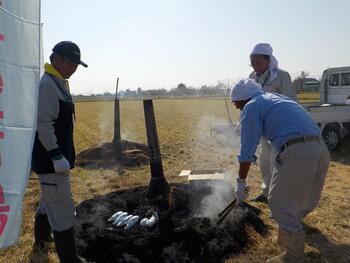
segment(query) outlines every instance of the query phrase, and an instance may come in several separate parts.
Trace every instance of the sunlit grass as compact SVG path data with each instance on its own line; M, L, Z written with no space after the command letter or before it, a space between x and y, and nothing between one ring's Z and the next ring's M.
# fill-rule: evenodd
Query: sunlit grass
M320 93L318 92L302 92L297 94L298 100L303 103L304 102L319 102L320 100Z
M165 177L172 182L178 182L185 179L176 176L184 169L203 169L222 168L235 173L237 169L236 153L238 148L227 147L222 137L218 136L215 141L211 136L210 127L229 122L224 99L177 99L175 100L154 100L154 106ZM306 220L307 225L316 229L308 228L307 243L307 262L349 262L350 226L350 177L349 154L345 153L340 161L332 162L320 205ZM148 184L150 173L148 165L137 168L125 169L123 175L118 175L117 170L96 169L90 170L78 167L72 171L72 182L73 196L77 204L84 200L110 192L125 188ZM75 145L78 153L82 151L112 140L113 132L113 102L77 102L76 107L77 122L75 128ZM33 219L40 193L35 174L29 182L23 206L23 219L22 232L19 244L13 247L0 252L0 262L28 262L31 254L33 239ZM140 143L146 143L146 134L143 107L142 101L121 101L121 115L122 139L128 140ZM269 210L266 205L258 205L263 211L262 217L272 230L266 238L259 237L251 231L254 238L252 243L242 255L232 258L228 262L261 262L278 251L271 241L276 231L276 223L268 218ZM252 189L251 196L258 195L261 181L258 167L253 165L249 177L249 184ZM49 259L43 255L32 257L33 262L59 262L52 245L49 252ZM239 113L229 102L230 115L234 122L238 119ZM315 96L310 94L301 94L310 101Z

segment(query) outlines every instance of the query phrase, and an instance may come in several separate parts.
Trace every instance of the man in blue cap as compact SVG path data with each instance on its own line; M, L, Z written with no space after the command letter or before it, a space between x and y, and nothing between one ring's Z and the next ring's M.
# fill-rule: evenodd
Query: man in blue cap
M322 140L320 129L301 105L289 98L279 94L264 92L260 84L251 79L246 79L238 82L231 90L231 99L237 108L241 110L241 148L238 156L239 168L235 192L237 200L243 200L248 197L247 184L246 180L251 163L257 160L255 153L261 137L267 140L278 154L273 161L274 165L267 198L272 214L278 225L278 245L283 249L283 253L266 261L272 263L299 263L304 262L304 245L305 235L301 222L316 206L319 200L330 161L330 156L327 148Z
M72 197L70 182L70 169L74 168L75 152L73 139L74 113L74 106L70 92L68 80L74 73L79 65L86 67L88 66L81 60L79 47L74 43L70 41L62 41L55 45L52 50L53 52L50 57L51 64L45 64L45 72L41 79L39 89L37 127L32 156L32 170L38 174L41 191L41 198L36 212L34 229L35 237L35 245L40 248L45 248L46 244L50 239L52 230L54 238L56 249L61 262L84 262L78 256L76 250L73 225L74 225L75 207Z

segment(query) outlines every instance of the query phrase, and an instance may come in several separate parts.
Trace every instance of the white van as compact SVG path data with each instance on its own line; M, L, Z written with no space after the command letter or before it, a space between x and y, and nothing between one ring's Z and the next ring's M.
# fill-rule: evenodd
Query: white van
M350 67L341 67L339 68L332 68L326 69L323 73L321 82L320 99L320 103L326 103L335 105L339 105L348 104L350 100Z

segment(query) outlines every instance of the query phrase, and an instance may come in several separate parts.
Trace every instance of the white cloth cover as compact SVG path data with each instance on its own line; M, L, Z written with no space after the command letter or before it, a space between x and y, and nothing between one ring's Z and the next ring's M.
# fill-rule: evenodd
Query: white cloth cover
M18 242L22 220L22 203L31 167L31 155L36 127L38 85L40 77L40 19L40 0L13 0L9 1L0 1L0 248L8 247Z
M273 56L273 50L270 44L266 43L259 43L254 47L252 53L251 51L251 55L258 54L262 55L266 55L270 56L269 71L270 69L270 81L271 81L277 77L278 73L278 63L277 59Z
M231 101L240 101L249 99L254 96L260 93L263 93L263 91L260 84L255 81L256 80L250 79L242 79L236 84L235 84L231 90L230 97L231 95Z

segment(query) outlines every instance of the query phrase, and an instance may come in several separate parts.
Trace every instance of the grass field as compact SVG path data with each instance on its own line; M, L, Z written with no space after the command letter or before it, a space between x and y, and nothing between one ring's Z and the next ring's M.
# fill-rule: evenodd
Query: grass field
M306 102L319 102L320 98L320 93L318 92L301 92L303 93L298 93L298 97L299 101Z
M182 169L204 169L223 168L235 173L237 169L237 162L235 156L238 150L237 146L229 145L220 135L214 140L210 133L210 127L227 122L227 112L223 99L195 99L181 100L154 100L154 106L165 177L171 182L183 181L177 176ZM350 161L349 140L344 140L339 152L333 155L329 171L319 207L305 219L305 224L307 232L306 244L307 262L350 262ZM124 169L123 175L118 175L116 170L75 168L72 172L72 186L74 199L77 204L86 199L123 188L147 184L150 172L148 166ZM113 102L82 102L76 104L76 110L77 120L75 132L75 140L77 153L112 140L113 130ZM22 231L19 244L0 252L0 262L58 262L53 245L49 248L49 254L37 254L32 251L33 238L33 219L40 193L36 176L32 175L29 182L23 205L23 220ZM269 211L267 205L258 205L263 211L262 217L270 229L269 235L264 238L252 233L253 239L250 245L242 255L228 260L227 262L264 262L268 257L277 253L277 249L271 240L276 233L276 224L268 218ZM142 101L121 101L121 115L122 139L146 144L146 134ZM258 167L254 164L249 176L249 184L252 188L251 196L255 196L259 191L260 183ZM229 105L231 117L235 123L240 113L234 109L233 105Z

